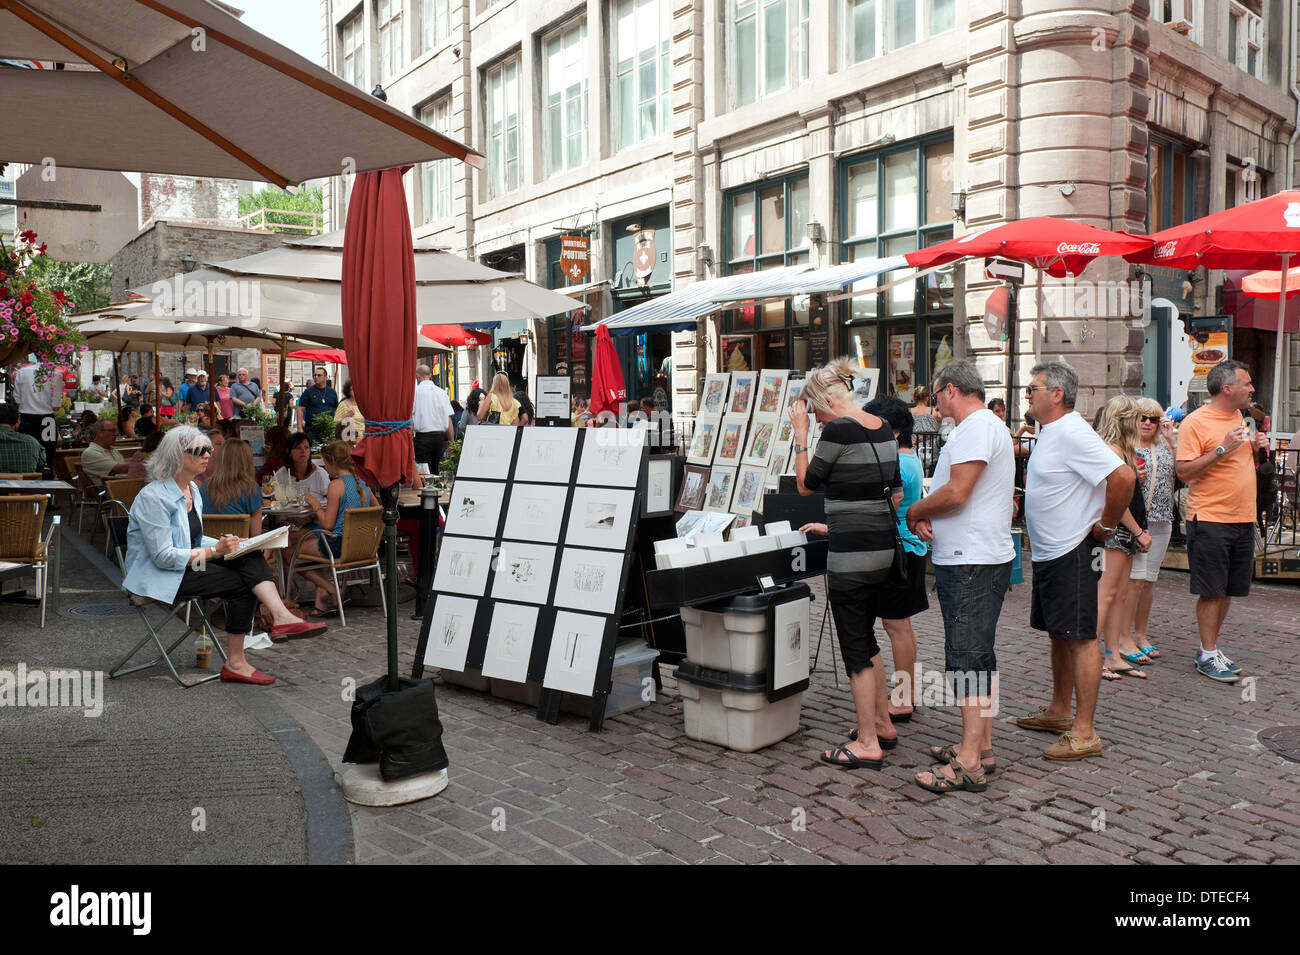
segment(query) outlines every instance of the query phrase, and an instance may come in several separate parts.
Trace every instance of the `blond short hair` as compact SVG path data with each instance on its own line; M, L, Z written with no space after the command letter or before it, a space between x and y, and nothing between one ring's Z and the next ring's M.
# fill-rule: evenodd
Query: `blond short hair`
M799 396L811 410L829 412L831 397L838 389L843 388L852 396L854 385L854 375L859 366L855 365L848 357L840 357L821 367L810 370Z

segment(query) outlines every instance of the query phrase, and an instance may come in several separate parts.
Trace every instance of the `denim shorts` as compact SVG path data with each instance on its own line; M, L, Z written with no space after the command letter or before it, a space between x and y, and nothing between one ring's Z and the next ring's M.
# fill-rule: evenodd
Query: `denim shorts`
M998 669L994 647L997 625L1006 592L1010 585L1012 561L1001 564L934 565L936 587L945 628L945 670L958 700L970 695L989 695L992 676ZM972 683L964 675L974 674L976 682Z

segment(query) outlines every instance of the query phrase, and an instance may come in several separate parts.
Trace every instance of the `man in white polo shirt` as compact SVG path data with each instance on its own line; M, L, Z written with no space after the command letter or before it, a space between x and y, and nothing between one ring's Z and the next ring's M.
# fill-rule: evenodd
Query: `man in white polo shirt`
M1046 631L1050 639L1053 693L1050 705L1016 721L1020 727L1063 734L1043 753L1049 759L1074 760L1100 755L1103 747L1093 724L1101 673L1101 659L1097 644L1097 596L1102 542L1114 535L1132 494L1136 476L1074 409L1079 380L1071 365L1057 361L1034 366L1026 393L1030 413L1042 428L1027 465L1025 508L1033 567L1031 627Z
M51 469L58 438L58 429L54 414L61 404L63 396L63 381L59 374L51 372L43 382L36 381L39 365L35 362L29 362L20 367L14 378L14 392L20 415L19 431L32 437L43 445L46 470Z
M428 463L431 472L437 471L449 435L454 434L454 410L446 393L431 380L431 369L422 364L417 367L417 385L415 389L412 422L414 430L414 450L416 463Z

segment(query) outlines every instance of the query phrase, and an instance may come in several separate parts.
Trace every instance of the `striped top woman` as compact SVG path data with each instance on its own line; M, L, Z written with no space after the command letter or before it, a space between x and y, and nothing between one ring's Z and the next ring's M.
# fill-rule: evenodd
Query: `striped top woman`
M883 748L896 746L897 734L889 718L884 669L874 635L869 598L872 588L882 586L890 573L897 531L884 495L890 493L896 504L903 498L897 446L892 429L879 418L860 409L854 401L854 365L846 358L810 372L799 398L788 405L793 427L795 468L800 494L823 490L830 543L827 567L827 591L854 697L858 723L858 738L821 754L824 761L848 768L880 768L883 764ZM808 456L809 410L824 425L815 456Z

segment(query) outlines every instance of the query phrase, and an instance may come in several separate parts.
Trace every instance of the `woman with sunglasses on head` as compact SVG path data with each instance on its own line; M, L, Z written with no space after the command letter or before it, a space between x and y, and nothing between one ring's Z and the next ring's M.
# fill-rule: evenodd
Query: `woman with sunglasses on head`
M229 534L219 540L204 536L202 526L202 499L194 479L206 468L213 447L197 428L183 426L169 431L146 465L151 481L139 492L131 509L123 587L131 593L172 604L179 599L194 597L226 599L227 631L227 660L221 671L221 680L269 686L275 679L253 668L244 657L244 639L252 628L254 612L259 601L269 609L274 622L270 635L290 638L312 636L325 631L325 625L303 622L288 610L279 597L270 568L259 551L228 559L241 540Z

